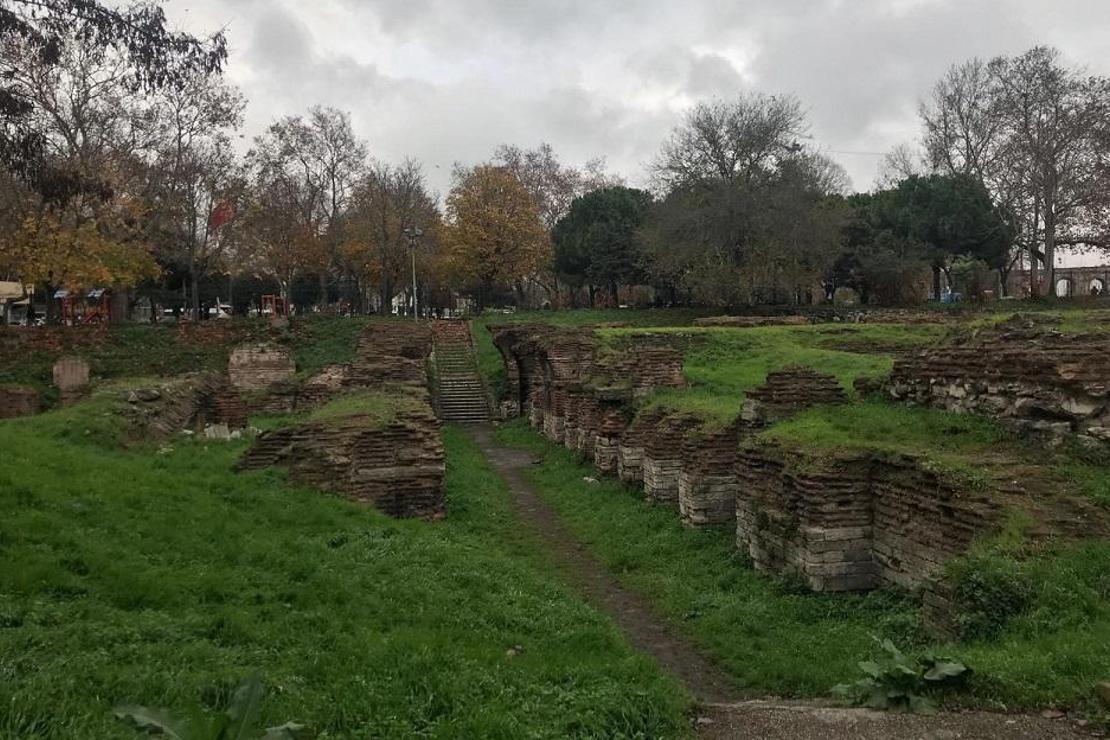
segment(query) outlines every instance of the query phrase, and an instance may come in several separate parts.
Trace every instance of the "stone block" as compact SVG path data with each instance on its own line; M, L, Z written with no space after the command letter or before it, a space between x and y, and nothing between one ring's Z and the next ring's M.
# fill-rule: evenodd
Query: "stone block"
M234 350L230 357L228 371L231 384L236 390L249 392L266 390L275 385L293 380L296 370L291 351L284 346L268 343L242 345Z

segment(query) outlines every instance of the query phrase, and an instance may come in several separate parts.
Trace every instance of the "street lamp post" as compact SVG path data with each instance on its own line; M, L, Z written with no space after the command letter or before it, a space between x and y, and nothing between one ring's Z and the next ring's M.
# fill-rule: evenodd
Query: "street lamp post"
M413 306L413 316L414 320L419 320L418 300L416 270L415 251L417 240L422 236L423 232L421 228L417 227L410 227L403 230L409 241L411 254L412 276Z

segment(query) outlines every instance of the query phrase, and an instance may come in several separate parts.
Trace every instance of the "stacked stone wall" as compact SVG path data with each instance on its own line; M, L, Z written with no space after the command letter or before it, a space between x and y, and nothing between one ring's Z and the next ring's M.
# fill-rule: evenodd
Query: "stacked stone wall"
M683 466L678 479L678 500L681 519L687 526L699 526L726 523L734 520L736 513L735 501L739 491L736 467L740 431L738 425L733 424L719 430L694 430L685 434L682 445Z
M445 467L437 420L429 404L427 410L405 412L383 427L367 416L355 416L298 425L262 434L240 462L239 469L255 469L279 465L288 466L292 478L300 483L333 492L355 501L371 504L393 517L435 519L444 515L444 496L442 486Z
M960 412L982 414L998 420L1021 432L1039 434L1058 439L1074 434L1093 444L1110 444L1110 334L1065 334L1040 326L1034 318L1024 318L993 331L981 331L948 344L936 346L897 361L886 389L893 399Z
M681 414L665 415L652 429L646 432L642 465L645 498L652 503L678 507L679 493L679 481L684 467L683 450L683 440L686 434L699 426L699 419L691 415Z
M989 491L978 492L942 477L920 458L876 452L843 453L827 456L800 449L788 449L769 442L747 446L740 454L737 471L741 489L736 500L738 547L749 554L756 569L774 573L796 572L815 591L859 591L888 583L919 590L952 558L966 551L974 538L993 529L1001 514Z

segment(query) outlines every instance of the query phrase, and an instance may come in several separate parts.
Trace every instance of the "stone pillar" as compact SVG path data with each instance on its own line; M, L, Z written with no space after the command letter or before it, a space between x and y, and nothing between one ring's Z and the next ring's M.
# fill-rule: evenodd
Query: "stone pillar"
M90 369L88 362L81 358L72 356L59 359L53 366L53 382L60 392L60 405L65 406L70 405L80 399L88 392Z
M295 363L289 349L275 344L262 343L243 345L232 351L229 362L229 374L232 386L237 390L250 392L265 390L275 385L292 379L295 373Z

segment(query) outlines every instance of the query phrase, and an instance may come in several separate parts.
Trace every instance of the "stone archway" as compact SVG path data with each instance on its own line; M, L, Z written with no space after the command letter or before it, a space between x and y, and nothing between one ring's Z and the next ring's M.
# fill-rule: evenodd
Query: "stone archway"
M1089 295L1094 296L1102 296L1106 295L1106 283L1102 278L1096 277L1090 280L1087 287Z
M1055 286L1055 295L1058 297L1071 297L1075 295L1074 285L1073 280L1069 277L1061 277L1057 279Z

